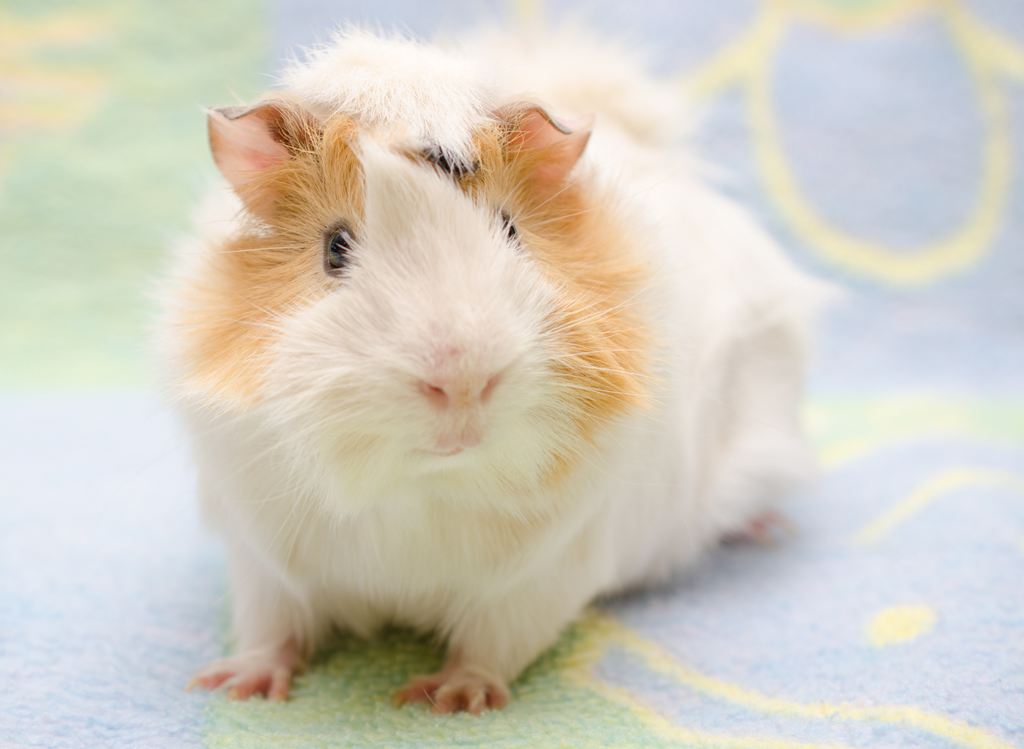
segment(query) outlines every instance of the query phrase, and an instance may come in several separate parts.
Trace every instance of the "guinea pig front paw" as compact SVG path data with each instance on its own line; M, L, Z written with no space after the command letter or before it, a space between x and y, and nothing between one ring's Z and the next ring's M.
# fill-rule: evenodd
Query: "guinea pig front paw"
M197 672L187 686L186 691L198 686L211 690L224 687L230 699L247 699L255 694L264 694L268 699L282 701L287 699L293 674L299 665L299 652L293 641L289 641L280 647L252 650L228 658L218 659Z
M436 714L443 714L464 711L479 716L485 708L499 709L508 704L510 695L507 687L501 679L478 667L462 664L453 659L439 673L414 677L410 683L394 695L393 704L398 707L408 702L431 702L431 711Z

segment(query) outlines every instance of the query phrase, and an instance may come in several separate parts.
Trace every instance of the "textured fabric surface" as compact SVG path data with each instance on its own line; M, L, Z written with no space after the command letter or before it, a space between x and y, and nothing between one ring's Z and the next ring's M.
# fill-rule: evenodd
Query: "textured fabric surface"
M681 4L590 2L443 3L234 0L219 3L101 0L87 4L8 0L0 6L0 713L0 746L507 747L1024 747L1024 209L1020 166L1024 125L1024 6L1015 0L727 0ZM349 19L403 26L418 34L450 33L482 20L574 18L635 43L702 111L695 143L723 190L752 208L801 265L847 289L821 331L806 414L822 463L822 478L791 499L793 532L772 545L724 546L692 573L663 588L600 603L517 681L509 708L481 716L433 716L418 705L392 709L389 695L411 675L438 667L441 655L429 643L392 631L373 641L341 640L300 677L286 705L182 691L192 670L228 647L223 554L196 518L188 453L156 391L143 342L154 307L148 292L211 173L200 107L252 96L293 46L318 41L332 23Z

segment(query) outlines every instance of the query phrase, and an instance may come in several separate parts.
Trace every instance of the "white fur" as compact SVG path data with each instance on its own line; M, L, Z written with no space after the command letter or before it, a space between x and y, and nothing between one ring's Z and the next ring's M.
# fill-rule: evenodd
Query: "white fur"
M318 117L344 110L371 131L361 145L367 193L358 267L342 291L299 307L284 322L260 404L243 416L213 412L186 398L183 405L196 446L202 507L228 543L239 645L242 652L275 646L294 636L308 651L333 623L364 635L388 620L439 632L465 661L507 680L515 677L594 596L662 579L691 563L724 534L741 530L812 469L798 414L807 326L822 295L819 286L794 269L744 211L703 186L675 138L683 118L675 91L642 75L639 65L578 37L523 40L493 35L457 55L411 42L349 32L287 73L283 82ZM474 205L446 178L389 151L381 134L400 126L414 141L468 156L472 133L498 104L533 97L566 117L597 113L597 124L574 178L614 195L656 280L635 299L659 345L650 384L652 406L616 423L591 447L579 440L551 367L558 336L544 327L548 312L561 291L542 279L526 253L511 252L496 212ZM503 373L492 400L461 423L439 417L415 386L443 362L454 363L465 377ZM581 467L553 490L542 480L548 454L566 448L579 454ZM450 458L428 454L431 444L465 428L482 433L481 445ZM187 273L202 275L201 260L192 259Z
M469 159L472 133L485 124L496 103L497 92L473 59L398 37L387 39L356 29L335 33L332 45L310 51L308 61L291 65L281 78L286 89L296 94L313 114L322 118L340 112L356 118L364 128L384 132L400 126L410 139L426 144L446 145L453 154Z

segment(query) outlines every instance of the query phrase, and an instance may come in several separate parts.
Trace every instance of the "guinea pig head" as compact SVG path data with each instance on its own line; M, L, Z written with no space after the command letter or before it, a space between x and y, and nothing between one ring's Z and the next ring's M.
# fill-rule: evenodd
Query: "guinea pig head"
M535 106L517 105L496 113L493 123L474 135L474 153L460 153L435 143L408 143L397 133L369 132L341 114L317 123L292 102L274 102L265 106L211 115L211 137L217 163L253 217L246 233L215 258L236 299L220 300L248 322L225 337L218 351L221 368L239 382L221 381L221 388L239 407L266 411L278 434L333 487L334 500L353 508L407 482L434 482L442 490L494 497L555 484L586 455L587 447L608 424L642 403L646 347L641 314L630 302L646 278L630 252L627 227L619 226L599 195L572 177L589 135L590 121L560 123Z

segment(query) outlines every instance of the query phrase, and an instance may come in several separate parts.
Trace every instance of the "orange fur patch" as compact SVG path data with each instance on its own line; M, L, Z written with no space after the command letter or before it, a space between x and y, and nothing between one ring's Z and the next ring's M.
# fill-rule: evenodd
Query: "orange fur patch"
M256 176L244 189L243 200L257 208L263 223L252 223L204 257L206 267L187 283L174 323L186 364L186 389L212 406L243 408L257 400L268 360L266 352L279 335L279 320L308 301L319 299L340 282L322 272L323 233L344 220L357 231L363 214L363 187L358 159L350 144L357 140L357 128L351 120L339 116L320 129L301 116L284 117L277 136L289 147L289 160Z
M565 406L571 411L580 441L590 444L609 423L633 410L647 406L645 381L651 344L637 299L651 275L636 251L627 226L620 222L609 198L598 195L570 178L562 189L547 197L531 191L531 175L552 156L547 149L524 150L513 126L491 128L476 137L482 165L468 191L481 191L490 201L508 209L523 240L551 282L563 292L549 321L548 336L559 357L551 366L567 393ZM569 452L553 456L548 480L555 484L577 464L580 454Z

